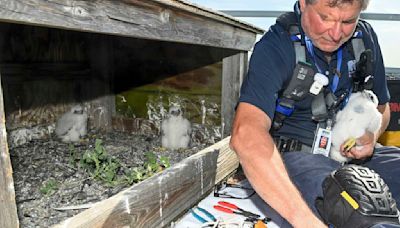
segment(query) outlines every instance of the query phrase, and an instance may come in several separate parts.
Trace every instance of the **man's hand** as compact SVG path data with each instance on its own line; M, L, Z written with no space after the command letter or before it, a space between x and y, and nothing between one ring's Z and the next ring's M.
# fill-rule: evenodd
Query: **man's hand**
M374 147L376 142L376 138L375 134L367 131L364 135L359 138L356 139L356 146L352 147L350 150L346 151L344 149L344 144L342 144L340 149L343 156L354 159L363 159L369 157L373 155Z

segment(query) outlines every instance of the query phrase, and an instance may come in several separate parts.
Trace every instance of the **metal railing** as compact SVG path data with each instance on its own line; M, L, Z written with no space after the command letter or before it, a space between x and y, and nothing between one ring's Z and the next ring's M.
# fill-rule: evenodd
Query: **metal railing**
M287 12L285 11L265 11L249 10L245 11L237 10L221 10L221 12L225 13L234 17L277 17L283 13ZM400 21L400 14L391 14L371 13L361 13L361 18L365 19L374 20L379 20L396 21Z
M389 79L396 80L400 80L400 68L394 68L386 67L385 69L387 78Z

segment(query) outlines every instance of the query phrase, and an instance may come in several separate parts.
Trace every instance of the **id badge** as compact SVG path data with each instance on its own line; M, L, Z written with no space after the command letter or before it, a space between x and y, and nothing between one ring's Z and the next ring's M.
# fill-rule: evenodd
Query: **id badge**
M312 150L313 154L321 154L327 157L329 156L329 154L331 146L331 130L324 128L319 127L315 138L313 144L313 148Z

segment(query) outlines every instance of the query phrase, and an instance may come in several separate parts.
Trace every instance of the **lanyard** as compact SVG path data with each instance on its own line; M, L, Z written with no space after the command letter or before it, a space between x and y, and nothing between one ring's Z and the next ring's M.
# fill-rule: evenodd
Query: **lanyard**
M339 82L339 78L341 77L337 74L341 71L342 59L342 55L343 55L342 51L342 47L341 46L338 50L337 55L337 65L335 74L333 79L333 83L331 85L331 91L334 93L337 89ZM307 49L311 56L312 56L314 63L317 68L319 72L319 73L324 74L321 69L319 65L317 63L314 51L314 47L311 40L306 36L305 38L306 44Z

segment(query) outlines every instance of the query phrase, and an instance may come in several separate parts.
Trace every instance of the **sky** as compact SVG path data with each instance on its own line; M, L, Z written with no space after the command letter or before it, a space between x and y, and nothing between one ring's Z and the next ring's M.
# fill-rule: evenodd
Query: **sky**
M386 67L395 67L400 68L400 59L399 55L400 49L400 21L381 21L367 20L373 27L378 36L378 39L381 46L384 62ZM261 10L284 11L292 11L295 0L187 0L198 5L215 10ZM400 0L370 0L370 3L365 13L379 13L400 14ZM275 18L252 18L246 17L237 19L245 21L263 29L267 30L271 24L275 22Z

